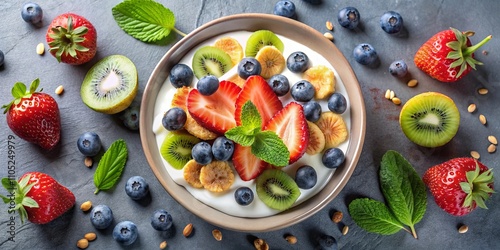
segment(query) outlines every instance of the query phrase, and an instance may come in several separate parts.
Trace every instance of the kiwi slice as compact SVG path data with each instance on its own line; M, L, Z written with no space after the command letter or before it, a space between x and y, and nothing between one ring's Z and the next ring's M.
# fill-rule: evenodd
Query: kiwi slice
M96 111L108 114L116 114L126 109L131 104L137 93L138 87L138 77L137 70L133 62L123 55L110 55L98 61L87 73L82 83L80 92L82 100L87 106Z
M196 51L193 57L192 62L192 66L194 75L199 79L207 75L213 75L219 78L220 77L231 69L233 65L231 58L226 52L221 49L217 48L213 46L203 46Z
M426 147L436 147L441 146L449 142L457 133L460 121L460 114L458 109L452 99L443 94L435 92L426 92L415 96L406 102L401 111L399 119L401 127L404 133L410 140L418 145Z
M266 169L262 174L257 177L256 184L256 188L257 194L264 204L271 208L282 211L287 209L291 207L298 198L300 196L300 192L299 188L293 179L287 174L281 170L277 169Z
M188 161L192 159L191 152L194 145L200 141L199 139L194 136L188 134L178 133L169 133L165 138L160 148L160 153L165 160L174 168L179 170L183 168Z
M284 50L284 45L277 35L271 31L267 30L259 30L254 32L253 32L247 40L245 51L245 55L248 57L255 57L260 49L265 46L273 46L277 48L282 54Z

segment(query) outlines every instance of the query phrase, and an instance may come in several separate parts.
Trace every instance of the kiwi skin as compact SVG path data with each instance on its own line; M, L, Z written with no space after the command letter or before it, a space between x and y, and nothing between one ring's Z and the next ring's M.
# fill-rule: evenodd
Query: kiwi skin
M432 148L442 146L449 142L456 134L458 130L460 122L460 113L452 99L445 95L437 92L425 92L415 96L406 102L401 111L399 119L402 131L411 141L420 146ZM426 120L430 122L421 121Z
M293 205L300 195L300 190L295 181L287 174L281 170L277 169L266 169L262 174L257 177L256 184L256 188L257 194L264 204L271 208L276 210L283 211L289 208Z
M165 138L160 148L160 153L165 160L174 168L178 170L182 169L188 161L192 159L191 152L194 145L200 141L198 138L189 134L180 132L178 133L170 132Z
M284 45L277 35L271 31L267 30L257 30L251 34L247 41L245 49L245 57L255 57L260 49L265 46L273 46L277 48L282 54L284 50Z
M218 78L230 70L233 66L231 58L226 52L221 49L217 48L213 46L203 46L197 50L193 56L192 61L192 66L194 75L199 79L207 75L213 75Z
M98 112L109 114L116 114L126 109L133 101L137 94L138 88L138 75L137 70L133 62L123 55L110 55L98 61L87 73L83 81L80 92L82 100L88 107ZM106 82L108 90L105 94L101 92L99 97L96 93L100 91L96 86L102 86L102 81L106 76L110 76L110 78L122 78L117 81L110 80ZM110 75L111 71L113 72L113 76ZM121 88L117 90L117 85ZM115 89L110 90L111 86Z

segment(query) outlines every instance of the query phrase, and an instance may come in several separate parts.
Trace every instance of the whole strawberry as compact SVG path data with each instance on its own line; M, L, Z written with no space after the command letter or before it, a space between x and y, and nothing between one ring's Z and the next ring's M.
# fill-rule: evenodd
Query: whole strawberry
M13 210L18 210L22 224L26 218L33 223L38 224L45 224L60 216L74 206L75 202L75 196L70 190L63 186L50 176L44 173L36 172L28 172L21 177L18 181L7 178L2 178L2 184L11 193L7 196L0 196L6 204L10 204L9 214ZM13 201L15 202L15 207L11 206Z
M60 62L61 62L73 65L79 65L89 61L96 55L96 47L97 35L96 30L92 24L88 20L81 16L71 13L66 13L58 16L51 22L46 34L46 40L49 46L50 53Z
M20 82L16 82L11 92L14 98L9 104L1 106L7 115L7 124L16 135L27 141L38 145L47 150L51 150L56 146L60 139L60 115L58 105L54 98L45 93L36 92L39 85L39 79L35 79L31 84L28 90L25 84Z
M475 65L482 65L482 63L474 59L474 52L491 39L491 35L487 37L479 43L471 47L471 42L468 36L472 34L472 32L463 33L456 29L450 27L450 29L439 32L433 36L421 46L414 56L414 61L417 67L430 76L442 82L453 82L457 81L468 74L472 69L476 69Z
M426 171L423 177L423 180L430 190L438 206L454 216L462 216L467 214L474 210L478 206L482 208L487 208L485 202L490 196L494 192L493 187L493 174L491 170L475 159L471 158L455 158L431 168Z

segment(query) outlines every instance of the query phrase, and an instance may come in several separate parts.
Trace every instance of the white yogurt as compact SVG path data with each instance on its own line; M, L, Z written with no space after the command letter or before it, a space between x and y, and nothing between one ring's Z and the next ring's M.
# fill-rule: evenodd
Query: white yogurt
M198 200L220 211L233 216L255 218L269 216L279 213L280 211L272 209L267 206L258 198L255 187L255 180L249 181L242 181L234 169L235 181L230 189L222 193L215 193L202 189L194 188L187 183L183 177L183 170L176 170L163 160L164 166L171 177L176 183L183 186ZM303 165L309 165L315 168L318 178L317 184L312 188L308 190L301 189L301 194L294 205L299 204L318 193L329 181L335 170L329 169L324 166L321 161L322 154L317 154L312 156L306 154L294 164L282 168L286 172L293 178L297 168ZM344 85L337 72L333 67L326 59L316 52L295 41L289 39L283 36L278 35L283 42L285 46L283 54L286 59L292 52L301 51L308 55L310 62L310 66L319 65L325 65L334 71L336 80L335 91L341 93L346 97L348 105L346 112L342 115L347 125L348 131L350 131L350 103ZM154 112L153 132L156 134L156 141L159 149L169 131L164 128L161 121L164 113L171 108L171 101L176 90L167 79L160 90L156 102ZM200 47L207 45L213 45L218 38L229 36L238 40L244 49L248 38L253 33L245 31L238 31L225 34L214 37L200 44L187 54L179 63L183 63L190 66L195 51ZM250 187L254 193L254 200L249 206L242 206L236 203L234 196L235 189L244 186ZM300 74L294 73L285 68L283 73L289 80L290 86L302 79ZM229 78L237 73L235 66L221 78L221 80ZM292 100L289 94L280 98L284 106ZM321 105L323 111L328 111L327 100L318 101ZM340 145L339 148L346 152L349 140ZM196 76L192 86L196 86Z

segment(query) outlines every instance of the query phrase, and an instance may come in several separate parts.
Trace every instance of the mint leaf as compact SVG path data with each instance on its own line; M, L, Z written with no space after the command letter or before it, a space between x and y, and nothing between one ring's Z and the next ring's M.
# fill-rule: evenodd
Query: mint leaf
M112 8L112 13L115 20L120 27L122 29L131 36L144 42L156 42L168 36L171 32L173 30L183 35L183 33L175 29L175 17L172 11L161 4L152 0L126 0Z
M254 142L251 147L251 152L256 156L262 160L275 166L285 166L289 164L290 154L287 147L277 134L271 131L263 131L256 134Z
M245 127L239 126L226 131L225 136L229 139L243 146L250 146L254 143L255 139L255 131L251 130L249 132Z
M262 126L262 119L260 114L256 106L249 100L250 101L246 101L242 107L241 116L240 116L242 124L242 126L247 128L248 130L252 130L259 129L259 131Z
M352 201L349 205L348 209L351 217L355 222L359 226L365 230L369 232L376 233L384 235L390 235L395 233L399 231L405 227L397 220L384 203L372 199L366 198L360 198Z
M107 190L113 187L120 177L128 157L127 145L123 139L119 139L112 143L108 150L104 154L100 160L97 168L94 175L94 183L96 187L95 194L96 194L101 190Z
M388 205L395 216L400 222L410 227L412 234L416 237L414 225L420 221L425 213L426 209L427 201L425 185L410 163L401 155L398 152L390 150L384 154L381 164L380 173L379 173L381 188Z

